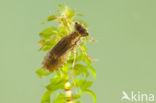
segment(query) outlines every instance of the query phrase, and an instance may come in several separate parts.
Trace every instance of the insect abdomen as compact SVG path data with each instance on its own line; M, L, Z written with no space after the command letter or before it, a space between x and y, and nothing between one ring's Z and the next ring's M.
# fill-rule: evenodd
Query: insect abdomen
M60 68L64 65L65 62L66 64L66 60L67 61L70 54L70 51L67 52L62 56L58 58L55 58L55 55L50 53L48 53L44 59L43 63L42 61L43 67L43 68L48 69L46 70L52 71L56 70Z

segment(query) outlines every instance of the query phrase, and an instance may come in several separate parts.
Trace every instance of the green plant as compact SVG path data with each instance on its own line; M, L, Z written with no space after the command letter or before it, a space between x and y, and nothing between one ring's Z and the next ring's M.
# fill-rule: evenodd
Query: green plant
M80 45L82 49L76 48L76 56L73 74L74 78L73 80L71 76L69 73L72 69L72 67L74 56L74 52L72 51L67 63L65 63L63 67L59 68L59 70L53 72L49 72L49 71L42 68L38 69L36 72L38 75L40 77L52 75L53 76L50 80L50 82L46 87L46 91L43 95L41 102L42 103L51 103L51 99L52 95L53 94L57 91L58 92L57 96L54 100L53 98L53 103L82 103L79 99L82 95L83 93L87 93L91 95L93 98L94 103L96 103L96 97L93 91L89 90L89 88L92 84L94 82L86 79L89 77L90 73L92 73L94 79L93 80L96 78L96 74L95 70L92 66L91 64L92 62L90 58L88 57L86 45L88 41L88 37L84 37L86 38L83 38L83 42L80 42L79 46ZM76 22L80 22L82 24L87 28L87 24L82 20L80 19L76 19L80 16L84 16L81 14L77 14L74 9L73 11L67 6L58 5L58 14L55 14L47 18L46 22L56 21L58 24L58 26L52 26L47 28L40 33L41 39L39 42L41 51L47 51L57 44L60 39L65 36L72 32L73 28L73 24ZM65 89L65 92L61 91ZM45 22L42 23L45 24Z

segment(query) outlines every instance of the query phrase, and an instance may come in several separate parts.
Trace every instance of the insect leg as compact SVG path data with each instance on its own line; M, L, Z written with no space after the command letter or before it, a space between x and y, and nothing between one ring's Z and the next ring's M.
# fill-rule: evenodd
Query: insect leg
M81 42L97 42L97 40L92 37L90 40L81 40Z
M74 47L73 53L74 51L74 55L73 62L71 72L70 72L72 80L75 86L75 84L73 76L74 67L76 59L76 49Z
M97 42L97 40L92 37L89 41L88 39L87 42Z
M96 61L96 59L92 58L89 56L88 57L88 53L79 45L77 45L80 50L87 56L90 61Z

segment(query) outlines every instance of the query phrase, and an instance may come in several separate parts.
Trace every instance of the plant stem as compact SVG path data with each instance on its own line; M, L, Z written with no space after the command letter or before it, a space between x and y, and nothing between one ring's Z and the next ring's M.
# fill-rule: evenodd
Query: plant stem
M73 97L73 93L71 89L71 83L68 81L69 82L65 83L65 94L68 99L67 98L67 103L74 103Z

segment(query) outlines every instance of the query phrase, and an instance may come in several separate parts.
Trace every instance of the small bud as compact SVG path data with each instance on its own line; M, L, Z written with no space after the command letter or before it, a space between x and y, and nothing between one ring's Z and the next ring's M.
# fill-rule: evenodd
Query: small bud
M72 92L73 91L69 90L65 92L67 98L68 97L72 97Z
M69 101L66 103L76 103L73 101Z
M66 82L65 87L65 89L69 89L71 86L70 82Z

